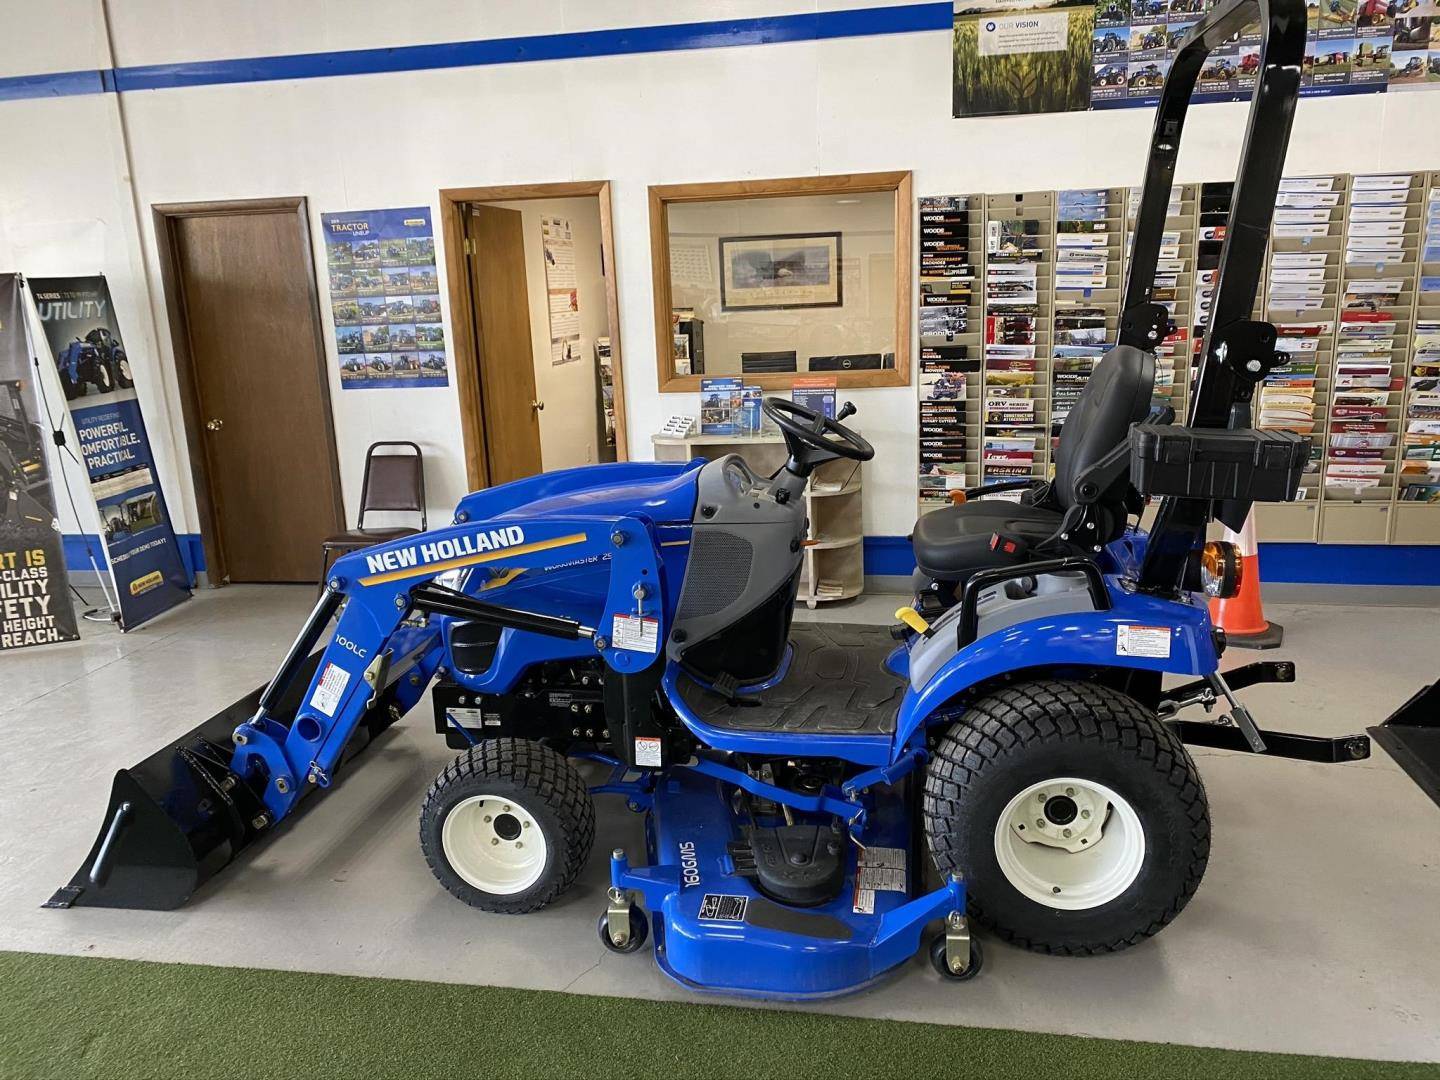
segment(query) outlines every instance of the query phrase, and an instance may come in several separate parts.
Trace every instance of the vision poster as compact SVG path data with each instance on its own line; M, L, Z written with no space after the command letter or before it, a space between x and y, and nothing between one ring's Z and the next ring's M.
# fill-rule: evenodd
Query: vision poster
M67 576L44 449L44 429L38 421L41 412L29 360L19 278L13 274L0 274L0 651L78 639L75 613L69 599Z
M446 349L438 285L431 213L428 206L322 214L341 386L345 389L440 387L448 385Z
M65 278L27 279L77 434L103 532L103 539L119 603L121 628L128 631L189 598L189 579L155 470L154 459L136 394L132 369L104 276Z

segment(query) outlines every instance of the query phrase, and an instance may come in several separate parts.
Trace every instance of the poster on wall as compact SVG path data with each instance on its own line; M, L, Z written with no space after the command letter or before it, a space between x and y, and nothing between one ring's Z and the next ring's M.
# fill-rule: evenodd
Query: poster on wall
M1092 0L1003 0L982 4L961 2L954 4L952 85L953 115L959 117L1086 110L1090 103L1091 54L1096 5Z
M80 443L80 449L101 523L103 540L118 598L121 630L129 630L190 598L189 579L155 470L154 459L134 387L133 374L104 276L32 279L27 280Z
M0 651L78 639L76 617L69 598L68 580L44 448L44 429L37 420L43 415L29 362L19 276L0 273Z
M1214 4L1213 0L1099 0L1083 4L1037 0L1001 0L991 3L957 0L953 7L953 113L955 117L1145 107L1156 105L1170 68L1192 27ZM1307 97L1354 95L1440 88L1440 4L1432 0L1329 0L1308 3L1307 47L1300 95ZM1261 67L1259 27L1254 25L1212 52L1199 75L1192 102L1248 101ZM1068 36L1062 41L1062 12L1070 13L1063 26ZM1086 85L1076 88L1077 70ZM1089 22L1083 43L1079 32Z
M442 322L431 211L427 206L321 214L342 389L441 387L448 385L447 349Z
M541 221L543 254L545 265L552 365L557 366L581 359L580 313L578 303L578 281L572 228L568 219L543 217Z

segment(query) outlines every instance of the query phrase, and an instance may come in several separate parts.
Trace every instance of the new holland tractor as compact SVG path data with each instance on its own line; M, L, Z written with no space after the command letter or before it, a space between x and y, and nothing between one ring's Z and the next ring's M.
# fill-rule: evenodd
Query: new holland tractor
M759 475L735 454L711 461L600 464L527 478L465 496L450 525L348 554L335 563L320 599L270 684L118 775L93 850L49 904L174 909L246 847L282 830L302 800L337 783L359 750L430 695L435 729L459 752L422 799L419 841L438 881L461 901L488 912L529 913L561 898L590 860L597 812L640 814L645 845L609 852L609 890L597 926L604 948L631 953L651 942L659 967L687 987L743 995L808 999L865 987L924 948L943 978L970 979L982 966L976 923L1003 941L1046 953L1091 955L1132 947L1173 921L1200 887L1212 840L1205 789L1186 744L1336 763L1368 756L1367 737L1321 738L1261 729L1234 693L1249 684L1293 679L1293 664L1259 663L1219 673L1225 637L1210 621L1206 597L1234 593L1241 564L1233 547L1205 540L1214 518L1238 528L1254 500L1293 498L1309 444L1297 434L1253 429L1248 406L1263 375L1283 362L1273 326L1250 319L1299 85L1307 25L1301 0L1260 3L1266 54L1233 200L1204 357L1185 423L1148 422L1157 345L1170 330L1168 309L1151 298L1185 109L1207 54L1256 18L1256 0L1228 0L1203 17L1176 59L1162 97L1139 209L1119 336L1063 425L1053 483L1015 503L982 491L916 532L917 560L954 602L900 610L896 627L792 623L806 535L804 488L818 465L874 453L844 421L774 397L763 408L784 435L789 458L772 475ZM1150 496L1161 500L1149 534L1127 519Z

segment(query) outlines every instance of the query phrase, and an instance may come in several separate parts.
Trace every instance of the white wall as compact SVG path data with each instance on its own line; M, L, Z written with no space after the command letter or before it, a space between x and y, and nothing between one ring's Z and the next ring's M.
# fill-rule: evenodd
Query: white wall
M547 471L598 462L597 386L594 340L610 335L601 252L601 228L598 199L593 196L565 199L538 199L487 203L522 213L528 297L537 398L546 405L539 415L543 466ZM547 285L540 220L546 217L562 218L570 222L575 253L581 340L581 360L555 366L551 360Z
M182 532L196 528L168 342L147 207L154 202L308 195L317 254L321 211L432 204L441 187L585 179L611 179L631 456L650 458L649 434L671 413L698 410L696 395L659 395L656 390L646 187L651 184L900 169L914 169L916 194L1130 184L1141 179L1152 112L1145 110L954 121L949 115L949 40L943 31L917 34L395 74L153 91L125 95L140 226L126 185L114 96L0 103L0 269L78 273L103 269L110 278L167 492ZM222 0L131 0L111 5L117 62L130 64L760 15L814 9L800 0L688 0L660 5L623 0L416 0L399 19L385 0L300 4L267 0L239 7ZM1440 168L1440 92L1302 101L1289 154L1290 173ZM332 388L347 504L357 497L362 449L377 437L416 437L426 446L432 509L439 521L465 487L455 389L340 392L332 358ZM890 388L850 392L877 453L866 487L865 532L904 534L914 513L914 389ZM1244 105L1204 105L1191 111L1177 177L1184 181L1224 178L1233 173L1245 116ZM62 70L92 63L95 35L74 34L69 9L39 34L45 64ZM52 16L28 0L0 0L0 25ZM33 69L7 45L0 52L11 74ZM824 0L824 8L870 6L875 0Z

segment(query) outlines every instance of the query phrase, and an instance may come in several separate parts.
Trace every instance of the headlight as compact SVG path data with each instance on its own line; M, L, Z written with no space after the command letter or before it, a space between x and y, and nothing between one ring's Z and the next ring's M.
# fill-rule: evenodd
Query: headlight
M1229 599L1239 594L1243 578L1243 562L1236 544L1224 541L1214 541L1206 543L1200 554L1200 584L1205 596L1218 599Z

